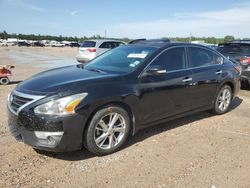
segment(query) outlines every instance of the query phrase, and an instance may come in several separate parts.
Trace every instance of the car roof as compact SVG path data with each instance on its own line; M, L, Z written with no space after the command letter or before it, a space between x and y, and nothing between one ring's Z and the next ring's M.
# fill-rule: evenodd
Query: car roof
M239 44L237 43L246 44L250 44L250 40L235 40L230 42L231 43L236 43Z
M195 44L187 42L159 42L155 41L153 42L141 41L141 42L133 44L129 44L127 45L134 46L139 46L152 47L160 49L161 48L163 49L174 46L188 46L201 47L209 49L212 49L208 47L200 44Z
M88 41L99 42L97 43L102 42L121 42L125 43L122 41L111 39L89 39L91 40L84 40L86 41ZM84 42L85 41L83 41L83 42Z
M231 42L229 43L222 43L217 46L221 47L226 46L232 46L230 45L234 46L239 45L244 45L245 47L245 45L249 46L250 45L250 41L249 43L241 42Z

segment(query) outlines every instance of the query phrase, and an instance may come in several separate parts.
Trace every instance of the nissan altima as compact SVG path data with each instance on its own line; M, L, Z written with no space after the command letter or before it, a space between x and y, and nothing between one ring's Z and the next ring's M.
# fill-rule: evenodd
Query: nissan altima
M163 42L154 42L145 40L138 43L120 46L97 57L85 66L81 64L54 69L40 73L18 84L8 97L8 106L9 118L8 125L10 130L17 140L37 149L57 152L79 150L84 147L96 155L105 155L119 150L130 137L134 135L138 130L176 118L201 111L210 110L217 114L222 114L228 111L231 102L239 90L241 69L215 50L204 46L187 43Z

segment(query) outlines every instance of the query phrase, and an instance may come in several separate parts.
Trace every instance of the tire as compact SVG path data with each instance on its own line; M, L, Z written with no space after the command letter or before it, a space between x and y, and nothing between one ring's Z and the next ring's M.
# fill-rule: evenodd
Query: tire
M84 137L84 145L87 150L96 155L105 155L110 154L120 149L121 147L126 141L128 137L130 128L130 123L131 121L127 111L120 107L116 106L109 106L101 109L95 113L90 122L85 132Z
M233 94L232 95L232 90L230 86L228 85L224 85L220 90L217 95L216 100L214 106L213 112L218 115L226 113L229 109L229 107L231 103Z
M244 79L246 80L242 80L241 83L241 87L244 89L250 88L250 84L248 80Z
M9 80L7 77L2 77L4 78L0 78L0 84L4 85L8 85L10 81Z

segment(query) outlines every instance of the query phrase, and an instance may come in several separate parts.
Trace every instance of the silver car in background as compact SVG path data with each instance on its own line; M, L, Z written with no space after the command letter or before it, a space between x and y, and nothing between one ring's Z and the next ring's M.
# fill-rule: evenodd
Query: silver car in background
M78 62L88 62L94 58L100 55L109 50L125 44L124 42L115 40L88 40L81 43L76 58Z

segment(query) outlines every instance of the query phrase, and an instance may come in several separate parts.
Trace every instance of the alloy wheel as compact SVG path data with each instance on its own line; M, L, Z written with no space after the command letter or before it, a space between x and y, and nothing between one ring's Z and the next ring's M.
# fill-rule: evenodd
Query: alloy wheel
M231 100L231 91L227 88L225 88L225 89L221 91L218 99L218 108L222 111L223 111L227 110L230 104Z
M124 118L121 114L117 113L109 113L101 118L97 124L96 124L94 137L96 145L100 148L103 149L110 149L118 145L122 140L125 134L126 126L127 128L126 122Z

